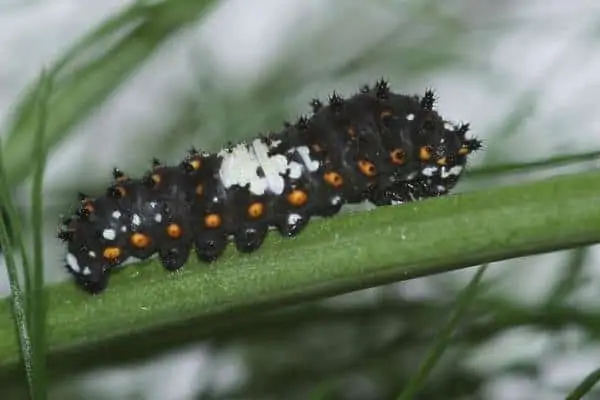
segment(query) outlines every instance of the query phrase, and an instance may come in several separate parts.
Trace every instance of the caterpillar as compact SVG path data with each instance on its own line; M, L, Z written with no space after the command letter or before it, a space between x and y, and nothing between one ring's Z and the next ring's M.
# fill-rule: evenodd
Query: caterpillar
M89 293L100 293L107 287L110 271L132 257L143 260L157 254L163 267L172 272L182 267L194 249L199 259L208 263L216 260L231 241L240 252L250 253L260 248L270 228L287 237L292 237L300 233L312 217L332 217L344 204L368 201L377 206L394 205L447 194L456 184L463 172L469 155L481 147L480 140L466 137L470 124L455 124L445 120L434 110L435 96L430 89L421 97L393 93L385 80L380 79L372 86L366 85L346 100L334 92L325 104L314 98L311 103L312 115L299 117L295 123L286 123L281 132L262 134L251 140L227 144L219 153L210 153L192 148L178 165L167 166L155 158L151 169L139 179L131 178L119 169L113 171L114 180L103 195L95 198L80 193L78 210L63 221L58 231L58 237L67 244L66 268L74 276L76 284Z

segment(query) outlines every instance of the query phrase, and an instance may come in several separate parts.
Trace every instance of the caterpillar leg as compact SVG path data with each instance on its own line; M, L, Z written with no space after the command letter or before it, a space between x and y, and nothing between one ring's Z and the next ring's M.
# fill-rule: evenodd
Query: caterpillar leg
M75 277L75 283L81 288L85 291L91 294L95 294L102 293L107 288L108 284L108 274L103 274L99 279L93 280L88 279L84 277L79 276Z
M308 224L311 216L293 212L288 214L282 219L277 223L276 227L282 236L287 237L292 237L298 235Z
M76 276L75 279L77 285L85 291L91 294L98 294L102 292L107 288L108 284L109 278L108 274L104 273L99 276L92 279L88 277L82 276Z
M245 253L250 253L260 248L266 237L268 232L268 225L264 224L254 224L254 225L245 227L239 231L235 233L234 238L234 243L238 251Z
M170 271L174 271L179 269L185 264L189 257L191 250L191 244L187 243L182 243L169 248L161 248L159 251L159 258L164 268Z
M213 262L222 255L228 243L227 236L223 233L217 233L213 234L205 232L197 235L196 233L195 242L195 246L198 258L202 261L207 262Z
M85 266L81 266L78 261L72 253L68 253L66 259L67 264L66 268L74 277L76 285L83 290L91 294L97 294L103 292L108 285L109 275L104 265L99 264L101 263L92 262Z

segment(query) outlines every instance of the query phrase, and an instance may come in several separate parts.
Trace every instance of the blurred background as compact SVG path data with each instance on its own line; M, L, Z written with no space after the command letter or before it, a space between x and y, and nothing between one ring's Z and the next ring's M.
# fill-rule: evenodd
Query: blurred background
M165 29L169 33L117 88L72 121L68 133L49 156L45 180L46 274L50 281L67 279L61 260L62 248L54 235L59 216L74 207L77 190L98 194L110 179L110 170L117 165L134 176L143 173L153 156L175 163L191 144L214 152L225 142L279 129L283 123L309 111L308 100L337 91L347 96L384 75L394 90L417 95L433 87L439 99L438 108L447 119L470 122L473 134L485 141L486 150L474 156L471 171L500 164L525 162L600 149L600 2L589 0L452 0L376 0L369 2L349 0L224 0L180 29ZM469 269L353 293L327 300L281 310L253 323L208 339L128 362L73 374L53 384L51 398L133 399L390 399L398 395L452 309L457 293L475 272ZM485 399L498 400L561 399L600 363L600 328L598 246L492 264L478 299L419 398L426 399ZM72 48L79 38L135 2L120 0L5 1L0 1L0 120L3 136L12 123L16 105L44 66L50 66ZM460 192L599 167L597 160L564 167L509 174L467 176L456 190ZM15 189L23 210L28 206L29 180ZM137 32L140 48L157 36L156 30ZM165 26L176 25L181 13L163 14ZM80 93L74 91L66 109L81 107ZM87 57L114 57L99 46ZM104 65L103 72L120 68L118 61ZM5 278L0 279L1 295L9 293ZM103 85L89 78L88 85ZM123 29L112 36L128 35Z

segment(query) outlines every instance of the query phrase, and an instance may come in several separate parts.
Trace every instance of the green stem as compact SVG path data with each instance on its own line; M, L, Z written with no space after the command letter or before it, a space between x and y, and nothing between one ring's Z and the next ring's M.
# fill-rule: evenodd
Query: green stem
M211 265L202 264L192 257L182 272L169 275L154 261L131 265L113 276L108 290L95 298L78 291L71 281L49 287L48 320L48 347L53 360L62 354L69 354L71 365L94 362L90 354L103 354L116 349L132 355L139 348L155 350L177 344L183 337L199 337L213 329L248 317L250 311L258 311L378 285L495 261L592 244L600 241L600 172L557 177L543 181L429 200L397 207L382 207L373 211L353 213L312 223L303 234L289 241L272 233L259 251L251 255L238 254L230 248L219 261ZM11 328L8 302L0 303L0 334L0 362L6 367L17 365L18 353L17 341Z
M566 398L566 400L576 400L583 399L585 395L589 393L593 388L600 380L600 367L590 373Z

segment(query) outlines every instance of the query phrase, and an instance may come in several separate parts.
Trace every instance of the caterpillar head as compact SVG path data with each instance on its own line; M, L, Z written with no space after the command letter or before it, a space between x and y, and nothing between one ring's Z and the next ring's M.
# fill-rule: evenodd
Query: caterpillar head
M442 127L427 132L427 137L425 141L419 148L419 153L418 157L421 162L421 167L420 172L415 176L425 180L430 185L433 192L445 193L454 186L463 172L469 155L480 148L482 145L481 141L474 139L467 139L466 134L470 128L468 124L455 125L444 121Z
M110 199L104 198L95 201L85 198L81 200L81 208L70 218L63 222L63 226L59 230L58 237L67 244L67 252L65 256L65 267L75 278L79 286L91 293L98 293L104 290L108 282L107 270L112 266L120 263L124 260L125 256L121 242L122 229L125 225L121 221L121 214L116 206L116 202Z

